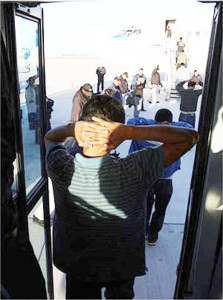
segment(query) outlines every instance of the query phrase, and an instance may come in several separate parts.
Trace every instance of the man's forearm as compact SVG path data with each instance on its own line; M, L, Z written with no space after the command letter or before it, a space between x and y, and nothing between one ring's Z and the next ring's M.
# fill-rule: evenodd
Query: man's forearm
M70 123L70 124L63 126L56 127L56 128L51 130L47 132L44 139L45 139L45 143L46 147L49 143L56 142L64 142L64 140L68 137L74 137L74 130L75 124Z
M184 85L186 81L181 81L181 82L177 84L176 89L178 92L184 91L185 90L183 86Z
M183 155L195 145L198 140L198 134L195 130L186 128L171 126L152 125L147 127L141 126L124 126L123 132L123 136L127 139L138 140L149 140L161 142L163 144L162 147L164 151L165 157L165 166L167 166L175 161Z
M196 143L198 135L196 131L191 129L173 126L166 125L151 125L149 126L123 126L123 133L125 137L125 139L132 140L149 140L158 141L165 144L168 143L183 143L189 139L191 140L195 139L194 143Z
M47 149L50 144L56 142L64 142L66 138L70 137L74 137L80 147L91 147L96 146L103 147L109 143L108 133L108 129L106 129L104 125L96 124L93 122L81 121L76 121L78 122L70 123L65 126L61 126L47 132L45 136L45 145Z

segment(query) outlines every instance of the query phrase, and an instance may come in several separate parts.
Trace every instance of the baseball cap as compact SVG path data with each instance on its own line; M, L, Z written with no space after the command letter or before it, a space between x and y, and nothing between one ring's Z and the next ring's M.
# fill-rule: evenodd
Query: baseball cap
M120 76L117 76L113 79L116 80L121 80Z
M85 83L82 87L86 92L93 92L93 88L92 87L89 83Z

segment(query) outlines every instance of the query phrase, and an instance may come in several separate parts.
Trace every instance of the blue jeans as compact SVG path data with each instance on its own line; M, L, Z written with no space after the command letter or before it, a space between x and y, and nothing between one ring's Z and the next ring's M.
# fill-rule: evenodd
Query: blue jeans
M146 225L146 233L150 235L156 235L162 228L164 221L166 210L172 195L173 190L172 179L160 179L152 186L154 187L149 190L147 197L147 204ZM151 214L154 203L155 203L155 210L152 216L151 223L150 220Z
M141 97L139 97L135 96L134 101L135 99L134 106L134 117L139 117L140 109L138 109L138 107Z
M181 122L185 122L191 124L193 127L194 129L195 125L195 119L196 117L194 113L194 115L186 114L185 114L181 112L179 117L179 121Z

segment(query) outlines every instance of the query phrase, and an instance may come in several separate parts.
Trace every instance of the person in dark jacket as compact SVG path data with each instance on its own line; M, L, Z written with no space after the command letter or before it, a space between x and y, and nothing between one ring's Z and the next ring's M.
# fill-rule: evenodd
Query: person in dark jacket
M96 69L96 73L98 77L97 89L97 93L100 93L100 85L101 87L101 91L105 90L104 89L104 75L106 74L106 70L104 66L102 65L101 65Z
M135 90L136 88L136 87L139 77L143 78L143 89L145 88L146 84L146 77L143 72L143 68L140 68L138 73L135 76L134 74L133 80L131 85L131 89ZM144 100L142 96L141 107L141 111L147 111L144 108L143 101L144 103Z
M157 66L153 71L151 75L152 92L152 96L150 101L148 102L151 103L159 103L158 99L159 85L162 87L162 84L160 79L160 75L159 71L160 73L159 65L157 65Z
M80 88L76 93L73 98L72 103L72 107L70 121L73 122L79 121L82 115L83 108L84 106L93 95L93 90L92 86L88 83L85 83L84 85L80 87ZM65 142L67 148L70 154L74 154L74 153L77 149L80 151L81 151L76 142L74 139L74 138L69 137Z
M131 89L135 89L136 85L136 83L139 77L142 76L143 76L144 80L144 87L145 89L146 81L146 77L143 72L143 68L140 68L137 74L135 76L134 74L133 80L131 85Z
M195 127L196 116L195 113L197 109L197 104L199 96L202 94L202 89L196 90L195 91L195 87L196 83L192 81L188 81L188 87L186 90L184 87L184 83L185 85L186 81L181 81L176 87L176 88L180 95L181 99L180 108L181 113L180 111L179 121L186 122L190 124L194 127Z
M195 82L197 86L198 85L203 86L203 80L201 76L195 68L194 73L190 80L191 81Z
M142 74L137 80L135 88L135 92L134 105L134 117L138 117L140 112L140 109L142 105L143 97L143 90L145 85L144 84L144 78ZM144 108L143 111L145 111Z
M158 239L158 233L161 231L164 221L166 210L172 196L173 190L172 176L176 171L181 169L181 162L180 158L174 162L164 169L162 177L157 180L153 186L149 190L147 196L146 223L146 235L148 240L148 244L151 246L155 245L155 244ZM155 120L142 118L130 119L127 123L127 125L170 125L191 128L193 127L189 124L184 122L173 122L173 116L171 111L167 109L161 109L157 111L155 116ZM132 141L129 149L129 153L131 153L140 150L149 146L154 148L157 144L142 140L140 141ZM152 208L155 203L155 209L152 215Z
M93 90L92 86L88 83L85 83L84 85L80 87L80 88L76 93L73 98L72 103L71 118L69 118L73 121L78 121L80 118L82 114L83 107L92 96L93 94Z
M119 103L123 105L123 101L122 92L120 87L121 83L121 79L120 76L116 76L114 79L112 85L107 89L113 89L115 92L113 96L115 98L119 101Z
M121 80L120 87L121 91L124 96L128 91L129 90L128 87L128 80L127 82L128 78L128 74L129 73L125 72L121 75L120 76L120 82Z

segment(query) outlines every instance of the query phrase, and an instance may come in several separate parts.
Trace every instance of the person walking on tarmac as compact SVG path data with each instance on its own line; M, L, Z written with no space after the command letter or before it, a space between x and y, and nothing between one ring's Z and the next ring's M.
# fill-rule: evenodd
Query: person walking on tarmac
M160 79L160 72L159 65L157 65L157 66L153 71L151 75L152 92L151 100L147 101L150 103L159 103L158 99L159 87L160 85L161 87L163 86Z
M139 77L143 78L143 83L142 83L143 87L143 89L145 88L146 84L146 77L143 72L143 68L140 68L138 73L135 76L134 74L133 80L131 85L131 89L135 90L136 88L137 82L139 78ZM144 99L142 95L141 107L141 111L147 111L144 108ZM142 80L141 78L140 81L141 83L142 81Z
M106 70L104 66L102 64L96 69L96 73L98 77L97 88L97 93L100 93L100 85L101 87L101 93L104 89L104 75L106 74Z
M85 83L84 85L80 87L80 88L76 93L73 98L72 103L71 117L70 120L74 121L78 121L80 118L82 114L83 107L92 96L93 94L93 90L92 86L88 83Z
M163 226L164 221L167 207L171 199L173 191L173 186L172 177L175 172L181 168L181 162L180 158L166 168L164 170L162 175L148 191L147 197L146 220L146 233L148 244L153 247L158 239L158 235L161 230ZM173 116L171 111L167 109L159 109L155 115L155 119L147 119L143 118L131 119L127 122L127 125L161 125L176 126L183 127L192 128L192 125L184 122L173 122ZM129 153L137 151L147 147L155 147L156 143L144 140L139 141L132 141L129 149ZM152 210L155 203L155 209L152 215Z

